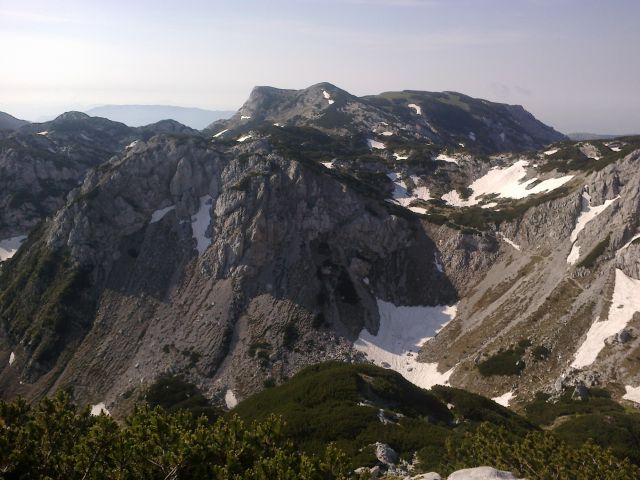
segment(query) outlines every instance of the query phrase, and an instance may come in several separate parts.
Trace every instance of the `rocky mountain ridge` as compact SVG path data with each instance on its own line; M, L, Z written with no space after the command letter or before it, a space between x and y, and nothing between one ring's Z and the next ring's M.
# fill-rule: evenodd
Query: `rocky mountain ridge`
M536 124L523 133L528 116L513 108L491 125L519 123L518 153L496 152L495 129L475 133L478 149L459 146L460 133L435 134L420 118L409 124L393 109L402 108L405 115L431 116L428 96L404 91L399 102L382 98L362 100L323 84L301 92L259 88L235 117L200 134L170 123L146 133L109 125L101 140L104 150L122 148L91 169L52 217L35 231L0 272L0 385L4 396L21 394L34 398L65 387L81 402L106 403L113 412L126 411L135 393L166 371L185 375L213 399L230 407L238 400L292 375L304 366L331 358L352 362L370 361L394 369L422 387L448 382L517 407L541 391L553 393L575 383L608 388L619 399L633 401L640 378L635 362L637 338L638 229L640 140L636 137L586 142L569 142ZM329 107L341 107L339 120L323 128L321 120ZM543 135L561 140L535 151ZM71 114L64 122L86 122L84 117ZM383 121L389 129L374 134L371 129ZM30 125L30 142L40 132ZM406 95L418 103L409 108Z

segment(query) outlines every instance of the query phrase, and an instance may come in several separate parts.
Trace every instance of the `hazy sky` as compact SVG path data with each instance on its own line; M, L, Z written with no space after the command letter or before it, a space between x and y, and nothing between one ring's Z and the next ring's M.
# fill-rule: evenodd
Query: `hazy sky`
M640 0L191 0L171 1L149 0L0 0L0 110L28 119L104 104L165 104L218 109L237 109L256 84L298 89L326 80L357 95L404 89L453 90L496 101L522 104L544 121L565 132L640 133Z

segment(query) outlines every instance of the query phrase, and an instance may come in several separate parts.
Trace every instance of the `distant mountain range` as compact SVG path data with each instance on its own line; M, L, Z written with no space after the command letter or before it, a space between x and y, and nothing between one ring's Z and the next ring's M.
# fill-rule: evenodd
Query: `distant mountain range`
M0 130L13 130L18 128L28 123L27 121L21 120L14 117L4 112L0 112Z
M106 105L104 106L96 107L86 111L87 115L101 117L120 122L132 127L144 126L164 120L171 119L190 127L199 130L204 128L208 125L217 120L229 118L236 112L232 111L215 111L196 108L190 108L174 106L152 105Z

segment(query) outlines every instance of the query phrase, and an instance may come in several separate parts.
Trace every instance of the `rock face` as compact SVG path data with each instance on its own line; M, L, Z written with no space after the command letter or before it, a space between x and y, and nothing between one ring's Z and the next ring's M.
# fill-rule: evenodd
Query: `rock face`
M240 399L321 360L364 361L364 350L353 348L364 329L397 369L416 359L431 365L423 372L489 397L508 397L516 407L539 391L598 385L617 393L640 384L640 373L633 359L640 347L638 293L640 278L640 140L590 141L591 148L565 141L526 153L485 155L503 144L523 150L560 137L518 107L492 104L453 93L400 92L359 99L326 83L299 92L258 87L236 116L202 135L172 121L137 129L71 112L46 125L29 125L2 138L3 236L11 239L48 216L0 271L0 366L0 393L34 398L67 387L78 402L105 403L114 414L165 371L182 374L222 405L226 396ZM414 306L450 305L456 317L418 331L402 332ZM380 304L390 305L386 328L381 329ZM452 149L464 136L478 147ZM216 130L229 132L211 139ZM26 200L14 201L21 190Z
M20 120L4 112L0 112L0 130L16 130L24 125L28 124L28 121Z
M516 476L509 472L498 470L494 468L486 466L479 467L460 470L458 470L447 477L448 480L517 480Z
M166 121L136 129L130 128L122 124L76 112L68 112L49 122L38 124L23 124L19 131L0 136L0 239L25 234L45 217L55 212L64 205L67 193L79 185L87 171L98 166L139 139L146 140L157 134L165 133L194 135L198 132L173 121Z

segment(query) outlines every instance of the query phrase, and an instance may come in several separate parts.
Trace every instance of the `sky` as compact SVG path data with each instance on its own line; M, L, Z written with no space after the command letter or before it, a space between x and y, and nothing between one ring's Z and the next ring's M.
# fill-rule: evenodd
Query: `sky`
M640 0L391 0L108 0L0 0L0 110L21 118L38 120L71 110L84 110L103 104L163 104L223 110L237 110L257 84L300 89L326 80L358 96L405 89L434 91L451 90L494 101L523 105L541 120L563 132L640 133L640 27Z

